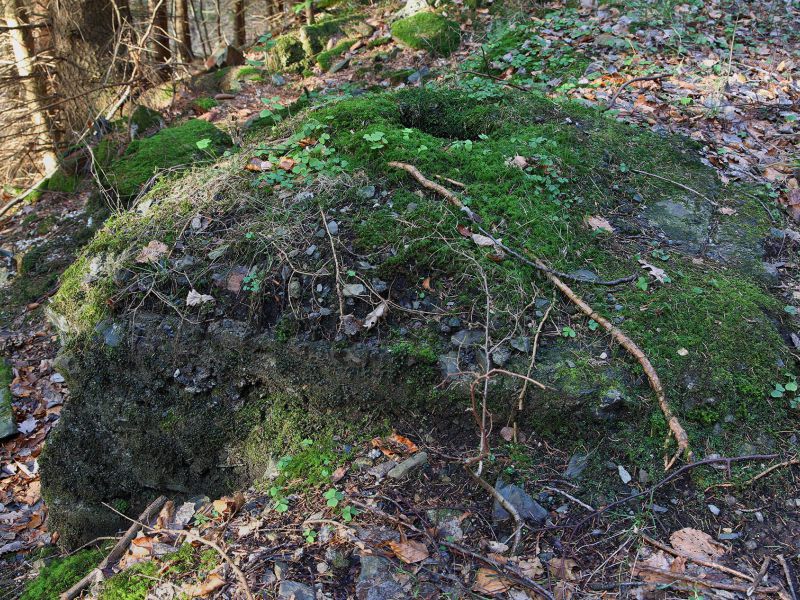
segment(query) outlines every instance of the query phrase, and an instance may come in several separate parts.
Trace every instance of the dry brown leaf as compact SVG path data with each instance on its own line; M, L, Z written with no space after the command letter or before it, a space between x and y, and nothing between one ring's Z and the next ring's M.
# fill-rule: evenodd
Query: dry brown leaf
M287 171L291 171L295 165L296 161L289 157L284 157L279 160L278 167L281 169Z
M430 277L426 277L423 281L422 286L426 291L432 291L431 283L431 279Z
M347 466L340 466L335 470L331 476L332 483L336 483L343 479L347 472L348 468Z
M509 442L513 439L514 435L514 429L508 426L504 426L500 431L500 435L505 441Z
M575 581L577 578L574 572L578 565L575 560L567 558L553 558L548 563L548 569L552 577L559 579L565 579L569 581Z
M157 263L161 258L167 254L169 248L163 243L156 240L152 240L139 253L136 258L136 263L150 264Z
M663 551L659 550L644 560L637 564L633 574L640 577L645 581L651 583L669 583L673 581L662 573L654 572L647 568L663 571L668 571L672 565Z
M377 437L371 440L372 446L381 450L384 455L390 458L396 458L400 455L405 454L412 454L418 451L416 444L406 437L395 433L386 438L381 438Z
M216 500L212 504L213 510L220 516L225 519L226 519L235 514L241 507L244 503L244 497L242 492L238 492L232 496L225 496Z
M259 159L261 158L254 157L246 164L245 169L249 171L258 172L263 172L272 170L274 166L270 161Z
M518 569L522 574L530 579L534 579L544 574L544 568L539 557L531 557L533 558L519 560L518 565Z
M172 500L168 500L164 505L158 515L156 523L156 529L170 528L174 517L175 509L174 503Z
M403 542L390 541L388 544L396 556L404 563L411 564L423 561L429 557L429 553L425 544L417 541L408 540Z
M586 224L591 230L596 231L601 230L613 233L614 229L607 219L601 216L590 216L585 219Z
M471 236L472 241L477 245L481 247L490 247L495 245L495 241L486 236L480 234L472 233Z
M463 225L459 224L457 227L457 229L460 235L467 238L471 238L472 234L472 233L469 228Z
M181 591L190 598L197 597L204 597L209 595L218 590L225 585L225 581L218 573L210 573L203 582L196 584L185 584L181 587Z
M670 542L673 548L687 555L705 560L713 560L725 553L724 547L714 541L712 537L704 532L693 528L683 528L672 533L670 537Z
M516 155L509 161L509 165L522 169L526 168L528 166L528 162L526 158L520 155Z
M363 327L368 330L377 324L378 320L385 315L388 310L388 304L385 302L381 302L377 307L366 316L363 322Z
M512 587L512 583L506 578L499 575L496 571L486 568L479 568L476 574L476 579L472 589L474 592L492 596L506 592Z

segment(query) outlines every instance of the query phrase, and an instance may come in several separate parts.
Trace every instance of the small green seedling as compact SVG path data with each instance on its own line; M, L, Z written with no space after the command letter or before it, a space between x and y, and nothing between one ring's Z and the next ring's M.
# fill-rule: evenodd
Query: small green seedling
M334 488L331 488L325 492L323 496L327 501L326 503L328 507L334 508L338 506L341 501L345 498L343 493Z
M563 337L570 338L574 338L576 337L576 333L574 329L573 328L568 326L564 326L562 329L561 334Z
M377 131L372 133L366 134L365 133L362 138L371 143L370 149L376 150L377 149L381 149L385 147L387 142L384 132Z
M207 149L210 145L212 140L209 138L203 138L203 139L196 141L196 145L198 149L203 150Z
M343 507L341 512L343 520L348 523L352 521L353 519L359 512L357 509L349 505Z
M303 532L303 536L307 544L313 544L316 540L318 532L310 528L306 528Z

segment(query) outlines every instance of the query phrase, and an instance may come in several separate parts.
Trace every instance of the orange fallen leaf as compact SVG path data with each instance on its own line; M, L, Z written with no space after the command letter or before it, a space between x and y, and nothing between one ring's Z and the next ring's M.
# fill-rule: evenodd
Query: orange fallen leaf
M714 541L710 535L702 531L692 528L683 528L672 533L670 537L670 542L673 548L681 552L690 556L706 560L713 560L725 553L724 547Z
M509 590L512 586L511 582L497 573L496 571L486 568L479 568L476 574L476 579L472 589L474 592L491 596L503 593Z
M190 598L195 597L204 597L209 595L218 590L225 585L225 581L218 573L211 573L204 581L198 584L184 584L181 589L184 594Z
M577 579L574 571L578 566L575 560L567 558L553 558L548 563L548 569L552 577L560 579L564 579L569 581L573 581Z
M256 172L262 172L272 170L274 165L269 161L263 160L256 157L250 159L250 160L245 167L246 170Z
M390 458L395 458L402 454L412 454L418 451L418 447L408 438L393 432L393 434L386 438L381 438L377 437L371 440L372 446L381 450L384 455Z
M296 161L289 157L284 157L279 160L278 167L281 169L287 171L291 171L295 165Z
M403 562L407 564L411 564L421 562L429 557L429 553L425 544L417 541L409 540L402 542L390 541L388 544L396 556Z

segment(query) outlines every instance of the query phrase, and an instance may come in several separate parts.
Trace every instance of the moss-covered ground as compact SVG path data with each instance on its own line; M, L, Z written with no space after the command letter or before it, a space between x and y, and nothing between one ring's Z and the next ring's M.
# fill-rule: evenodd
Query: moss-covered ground
M375 330L382 343L428 354L433 362L446 350L447 337L439 334L440 323L454 315L480 326L485 308L480 274L487 276L492 309L492 340L530 334L539 317L530 308L534 299L554 297L539 275L510 257L477 247L457 227L475 227L438 197L419 189L404 172L386 168L389 161L411 162L431 179L448 178L462 183L465 202L483 219L482 226L518 250L541 258L560 271L587 270L606 280L637 273L636 282L611 288L575 282L574 289L642 346L665 382L668 397L698 450L734 454L765 443L797 416L785 398L769 398L774 384L786 381L790 361L780 331L789 317L760 280L736 268L684 253L653 233L639 216L639 206L682 197L683 191L636 171L674 178L726 205L736 205L744 214L759 215L759 190L723 186L697 158L689 142L618 123L593 110L470 82L462 89L427 88L348 99L311 112L280 126L279 142L264 140L246 151L278 164L283 157L295 161L291 171L277 169L257 176L240 171L241 157L162 185L150 194L151 207L145 216L128 212L112 219L66 276L52 307L66 316L75 332L88 331L104 317L143 305L171 312L182 305L190 286L217 297L219 307L271 327L276 309L264 299L278 294L292 318L279 318L274 331L291 321L288 337L330 335L313 324L319 312L314 285L327 289L321 302L336 311L330 279L300 277L291 302L270 275L286 264L313 274L330 256L324 240L313 237L319 206L335 218L352 258L345 259L342 283L368 283L376 276L393 286L392 299L411 313L396 311ZM626 386L625 418L598 426L585 406L575 416L538 408L533 396L527 426L575 449L617 439L608 452L658 471L667 430L634 363L585 319L559 301L546 331L564 333L558 378L603 380L603 386ZM151 240L163 241L174 252L151 264L134 263L133 256ZM213 279L228 276L236 264L245 270L240 292L231 296L216 290ZM627 374L622 382L597 376L597 365L605 351L608 363ZM199 236L185 231L198 212L219 222ZM586 216L606 215L617 232L593 231L585 225ZM186 255L209 257L177 276L172 263ZM98 255L109 267L87 285L85 271ZM660 282L640 267L640 259L665 270L668 278ZM130 284L131 278L149 282L160 293L144 295ZM769 219L756 218L749 224L755 238L766 233ZM358 301L351 310L361 319L374 306ZM304 191L314 194L288 204L285 199ZM316 245L318 255L304 253Z
M57 600L61 594L71 587L96 566L103 559L103 552L99 550L83 550L67 557L53 559L45 564L40 570L38 576L27 583L19 600Z

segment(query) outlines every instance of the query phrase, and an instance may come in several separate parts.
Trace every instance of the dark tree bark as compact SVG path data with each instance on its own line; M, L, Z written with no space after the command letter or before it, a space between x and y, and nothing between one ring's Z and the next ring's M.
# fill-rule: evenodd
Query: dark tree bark
M149 14L153 24L153 29L148 46L150 57L150 61L154 62L154 67L162 73L162 76L167 77L169 73L168 64L171 57L169 33L169 21L166 0L149 0L148 5Z
M183 62L189 62L193 59L192 44L189 17L189 5L188 0L175 0L175 32L176 32L178 55Z
M55 87L60 99L58 106L66 132L82 131L87 124L92 122L102 110L112 103L120 89L114 85L125 80L126 60L122 53L117 53L114 61L115 27L119 25L111 0L51 0L49 7L56 80Z
M246 43L246 25L245 4L245 0L235 0L234 7L234 45L240 48L244 47Z
M305 9L306 21L308 25L314 24L315 20L313 0L305 0Z

